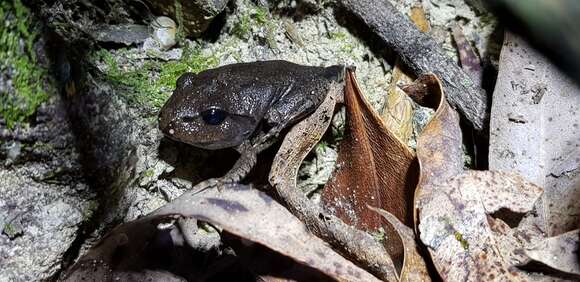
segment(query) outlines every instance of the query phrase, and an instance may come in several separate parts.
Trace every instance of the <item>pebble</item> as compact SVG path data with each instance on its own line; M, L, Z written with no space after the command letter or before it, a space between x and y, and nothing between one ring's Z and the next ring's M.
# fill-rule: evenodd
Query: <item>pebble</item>
M151 22L150 26L152 30L153 34L152 33L152 38L158 43L161 50L167 50L173 47L176 43L176 38L177 26L175 22L171 18L164 16L160 16Z

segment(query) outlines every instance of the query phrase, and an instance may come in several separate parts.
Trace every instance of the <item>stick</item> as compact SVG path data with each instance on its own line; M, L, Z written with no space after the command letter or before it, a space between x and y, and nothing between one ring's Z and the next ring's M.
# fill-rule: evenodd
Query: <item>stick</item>
M476 130L482 130L485 126L488 114L487 96L483 90L475 85L471 79L456 63L446 56L444 52L430 36L419 31L413 23L386 0L340 0L339 2L346 11L360 19L373 33L377 35L386 46L397 52L405 65L417 76L431 72L437 75L444 85L448 102L466 118Z

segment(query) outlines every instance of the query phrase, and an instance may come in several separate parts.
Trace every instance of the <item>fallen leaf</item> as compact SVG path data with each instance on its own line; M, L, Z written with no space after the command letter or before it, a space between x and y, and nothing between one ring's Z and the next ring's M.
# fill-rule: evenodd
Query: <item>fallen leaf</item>
M425 11L421 3L416 3L410 10L410 14L409 16L411 20L417 27L421 32L425 33L429 32L431 28L428 20L425 14Z
M154 268L160 267L158 258L165 259L169 262L175 262L170 259L169 253L176 251L170 240L163 240L171 237L168 230L158 230L157 225L173 220L174 216L159 216L141 219L118 226L106 235L73 265L67 272L63 281L117 281L132 277L144 281L163 277L169 281L182 281L184 279L160 269L145 269L145 265ZM155 257L150 256L155 253Z
M404 260L399 281L431 281L424 259L419 253L417 247L413 230L401 222L394 216L388 212L381 209L374 208L369 206L369 209L378 213L396 230L404 246Z
M391 80L387 92L387 99L381 111L381 115L386 127L398 137L403 144L407 144L413 132L413 120L414 106L412 101L399 86L411 83L413 80L412 75L407 74L403 69L399 58L397 58L391 76ZM410 17L420 31L427 32L431 29L425 14L424 10L421 4L417 4L411 8Z
M571 81L544 57L532 48L521 38L511 33L506 33L504 46L501 52L499 73L493 97L490 125L490 143L489 168L496 170L517 172L531 181L545 189L542 209L539 209L542 229L550 235L555 235L580 227L580 143L580 88Z
M483 69L481 65L481 62L473 47L470 44L464 34L462 28L458 25L454 25L452 28L452 34L458 51L460 63L462 68L470 77L476 86L481 87L482 85L483 73Z
M520 280L533 279L528 274L515 268L509 255L515 253L516 248L525 246L524 242L518 245L508 246L501 245L491 227L502 222L500 218L496 221L493 216L504 210L525 215L531 215L538 200L542 194L542 189L516 174L491 171L464 171L461 146L462 141L458 115L447 103L439 80L433 75L426 75L419 78L415 84L405 88L406 92L421 105L434 107L436 111L431 121L427 124L418 141L417 152L421 173L416 195L417 222L421 240L428 248L436 268L444 280L456 281L505 280ZM523 232L516 225L513 229ZM505 237L514 233L504 232ZM522 235L536 235L527 233ZM499 250L503 247L508 250ZM506 224L505 228L510 229Z
M185 241L166 233L175 232L175 228L159 229L159 224L184 217L202 220L223 229L223 231L242 239L242 245L252 245L248 242L257 244L302 265L301 269L293 274L302 275L306 272L313 271L315 279L347 281L380 281L333 251L326 243L308 232L303 224L283 207L265 194L249 187L241 185L229 185L223 193L214 189L199 192L190 191L146 217L117 227L79 261L72 270L69 279L84 278L83 274L90 275L97 281L109 281L123 272L139 272L140 268L150 265L150 261L162 258L157 252L148 252L147 250L171 251L171 246L176 246ZM190 265L193 273L197 266ZM161 230L174 230L165 232Z
M381 208L388 211L407 224L412 225L412 205L413 193L417 179L417 164L414 155L406 145L401 143L397 137L388 130L379 116L364 98L357 84L353 72L349 69L346 76L345 93L346 115L345 136L339 145L336 169L322 192L322 201L326 208L345 222L362 230L376 232L382 227L387 238L384 243L396 266L402 265L403 255L402 244L396 231L383 224L383 219L376 213L368 209L367 205Z
M529 257L530 260L542 263L552 268L566 273L580 276L580 265L578 253L580 249L580 230L575 230L553 237L547 238L530 248L525 250L525 254Z
M387 91L387 98L383 108L381 117L384 122L386 127L396 135L400 139L402 144L407 144L413 133L413 117L414 109L412 101L397 85L399 83L409 82L413 79L408 78L408 80L402 77L407 77L399 69L396 64L394 69L393 69L391 82Z
M364 230L376 231L382 225L382 221L376 213L369 210L366 206L380 207L388 211L407 224L411 224L411 205L412 193L416 184L417 169L414 156L405 144L403 144L390 132L386 128L380 117L368 103L359 89L353 71L348 71L346 80L345 93L345 103L347 108L345 137L339 145L337 167L331 178L323 190L323 200L327 207L335 211L338 216L346 222Z

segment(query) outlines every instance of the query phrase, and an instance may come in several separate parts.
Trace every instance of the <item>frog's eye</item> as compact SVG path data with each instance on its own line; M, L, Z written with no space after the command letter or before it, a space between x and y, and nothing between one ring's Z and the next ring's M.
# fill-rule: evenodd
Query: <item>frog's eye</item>
M205 111L201 112L201 116L205 123L211 125L218 125L222 123L228 115L229 114L225 111L220 109L214 108L212 108Z

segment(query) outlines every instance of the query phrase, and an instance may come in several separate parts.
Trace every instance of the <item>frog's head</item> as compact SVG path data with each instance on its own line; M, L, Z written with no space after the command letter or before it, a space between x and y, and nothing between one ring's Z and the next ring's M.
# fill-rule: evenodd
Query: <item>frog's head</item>
M172 95L162 108L159 114L159 129L169 138L198 147L211 150L232 147L239 145L251 135L257 126L257 121L253 117L236 112L236 98L226 94L219 84L224 82L222 77L216 77L215 73L206 71L199 74L185 73L178 79L175 90Z

